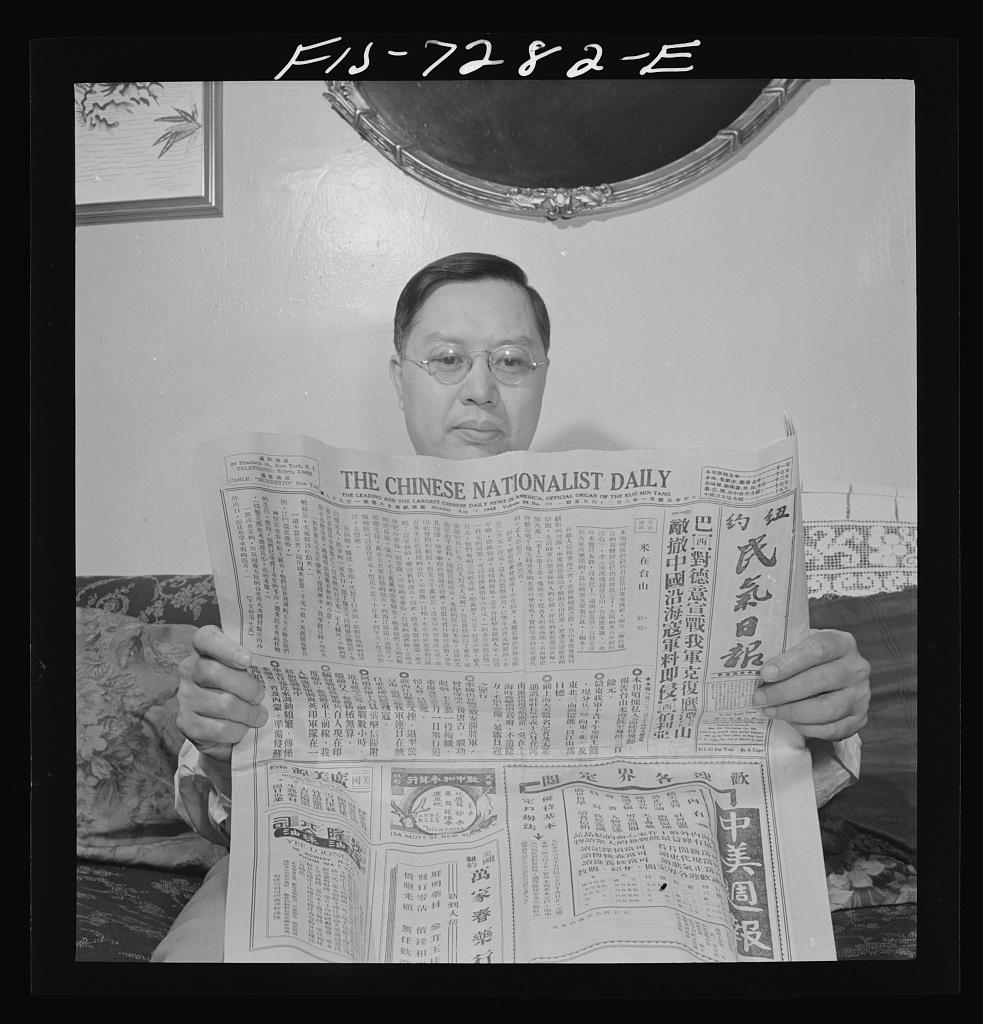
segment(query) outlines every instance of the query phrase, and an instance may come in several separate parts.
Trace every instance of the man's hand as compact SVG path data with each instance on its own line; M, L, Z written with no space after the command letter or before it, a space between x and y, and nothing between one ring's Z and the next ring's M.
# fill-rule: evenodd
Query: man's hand
M232 749L249 731L266 723L269 713L259 704L265 694L262 685L246 671L251 659L249 653L214 626L204 626L196 632L193 639L194 652L181 662L178 668L179 677L177 726L202 754L221 762L230 763Z
M768 715L788 722L805 736L838 741L856 733L866 724L870 695L869 682L870 664L859 654L853 635L838 630L811 630L809 636L796 646L770 660L760 669L764 684L755 692L754 701Z

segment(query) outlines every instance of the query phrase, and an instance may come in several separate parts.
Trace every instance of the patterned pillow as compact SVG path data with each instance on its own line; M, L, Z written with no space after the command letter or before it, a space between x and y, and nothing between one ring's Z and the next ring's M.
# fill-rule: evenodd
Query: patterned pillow
M195 834L174 811L173 776L183 738L175 724L177 684L176 665L190 652L194 626L142 622L125 615L98 609L76 609L77 856L84 859L203 872L227 852Z

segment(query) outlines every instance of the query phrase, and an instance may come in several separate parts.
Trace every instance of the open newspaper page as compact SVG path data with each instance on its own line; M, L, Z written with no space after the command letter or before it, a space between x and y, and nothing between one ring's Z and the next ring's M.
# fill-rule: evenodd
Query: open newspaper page
M333 449L307 437L255 434L201 446L199 472L223 629L252 652L270 720L234 749L231 860L226 937L226 961L433 963L776 961L835 958L808 751L799 734L751 705L763 661L803 638L808 625L795 438L750 453L721 450L519 453L461 461Z

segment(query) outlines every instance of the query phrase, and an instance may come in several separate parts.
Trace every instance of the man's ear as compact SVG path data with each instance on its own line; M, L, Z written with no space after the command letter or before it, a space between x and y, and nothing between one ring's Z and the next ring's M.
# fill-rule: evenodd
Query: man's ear
M398 355L394 354L390 360L390 375L393 386L396 393L399 407L402 411L404 409L402 371L402 365Z

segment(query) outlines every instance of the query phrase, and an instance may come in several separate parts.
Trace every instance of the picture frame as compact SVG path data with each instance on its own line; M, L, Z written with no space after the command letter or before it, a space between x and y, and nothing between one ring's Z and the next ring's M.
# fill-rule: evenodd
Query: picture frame
M221 132L222 82L151 82L147 83L75 83L75 170L76 224L86 224L222 216Z
M739 79L674 82L604 81L396 81L330 81L324 94L334 110L380 153L408 175L453 198L495 212L559 222L623 211L666 197L689 186L737 157L752 139L783 112L808 79Z

